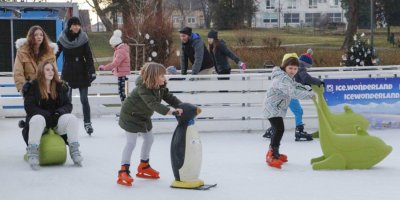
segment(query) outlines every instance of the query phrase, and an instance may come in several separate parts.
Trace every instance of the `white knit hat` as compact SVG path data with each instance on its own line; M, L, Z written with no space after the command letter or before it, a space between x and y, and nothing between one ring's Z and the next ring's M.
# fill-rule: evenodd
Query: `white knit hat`
M122 38L121 40L122 34L122 32L118 29L114 31L112 36L109 41L110 45L114 46L122 43Z

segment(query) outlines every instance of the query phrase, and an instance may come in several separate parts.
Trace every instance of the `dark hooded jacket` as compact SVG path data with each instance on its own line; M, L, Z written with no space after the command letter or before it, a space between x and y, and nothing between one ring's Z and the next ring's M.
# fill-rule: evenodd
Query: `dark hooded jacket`
M183 75L187 74L188 65L188 61L189 59L192 64L192 74L195 75L199 73L201 71L207 69L214 67L213 66L212 60L210 54L205 46L198 33L192 33L188 42L186 43L182 43L180 56L181 72Z

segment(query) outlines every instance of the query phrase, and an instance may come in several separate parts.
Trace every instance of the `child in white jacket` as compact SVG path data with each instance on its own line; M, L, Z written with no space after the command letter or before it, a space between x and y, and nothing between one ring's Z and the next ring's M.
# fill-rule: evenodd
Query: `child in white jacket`
M282 163L287 162L287 156L279 153L279 147L284 131L284 126L283 117L285 117L291 99L303 99L312 98L314 94L309 86L305 86L299 83L295 82L294 77L298 71L299 61L296 53L284 54L281 67L275 67L272 72L272 83L266 94L264 101L264 115L270 122L275 134L272 136L269 150L266 156L266 160L269 166L277 168L281 168Z

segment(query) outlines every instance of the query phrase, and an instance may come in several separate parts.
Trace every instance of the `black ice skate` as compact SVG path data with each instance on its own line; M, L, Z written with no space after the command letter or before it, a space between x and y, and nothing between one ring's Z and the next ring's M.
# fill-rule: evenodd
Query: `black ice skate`
M296 125L295 136L295 141L309 141L313 140L313 139L312 135L307 133L307 132L304 131L304 125L298 125L297 127Z
M265 138L271 138L273 134L273 130L272 127L269 127L266 131L264 135L262 136Z

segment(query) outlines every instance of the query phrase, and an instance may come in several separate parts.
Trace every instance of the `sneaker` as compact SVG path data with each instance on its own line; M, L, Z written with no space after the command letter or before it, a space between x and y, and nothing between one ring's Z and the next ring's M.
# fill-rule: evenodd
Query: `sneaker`
M90 137L93 132L93 130L92 123L90 122L88 123L84 123L84 127L86 132L87 132L87 135L88 133Z

